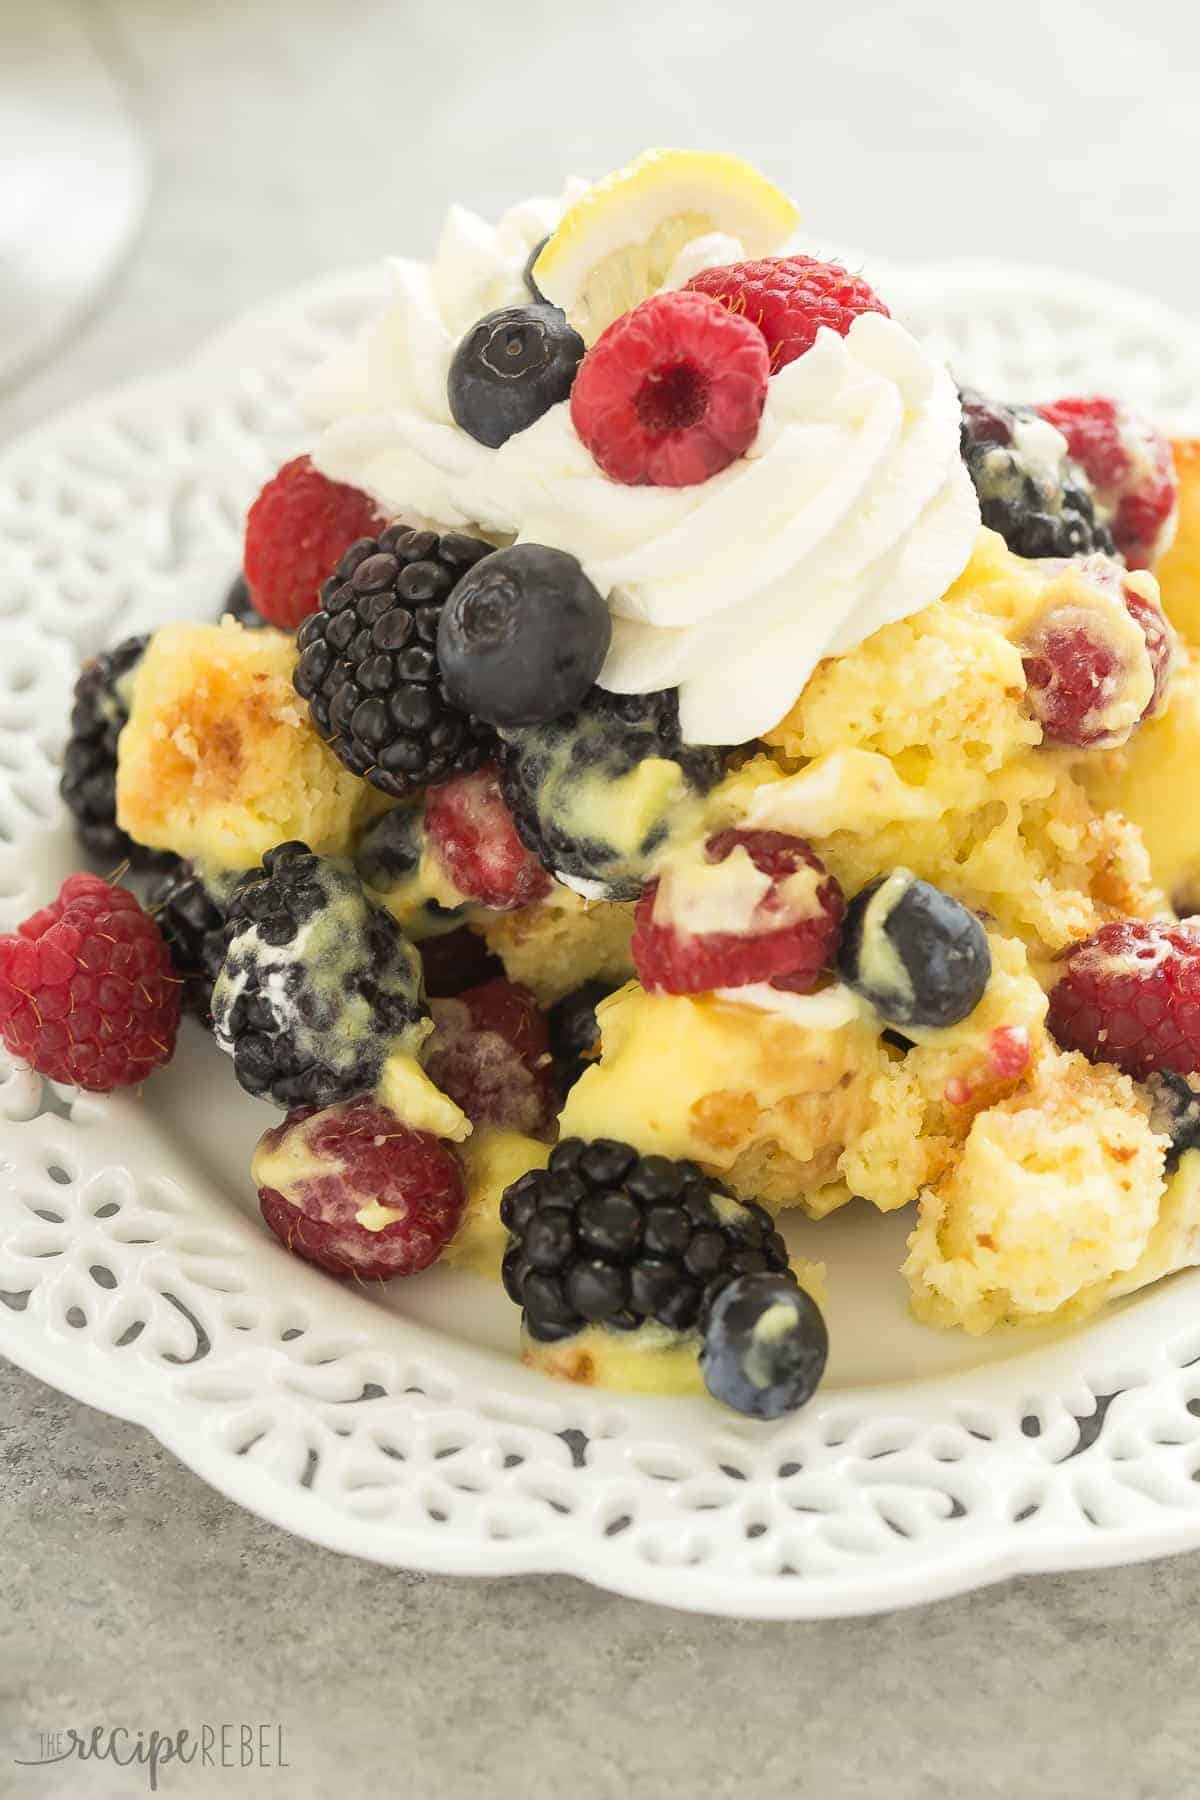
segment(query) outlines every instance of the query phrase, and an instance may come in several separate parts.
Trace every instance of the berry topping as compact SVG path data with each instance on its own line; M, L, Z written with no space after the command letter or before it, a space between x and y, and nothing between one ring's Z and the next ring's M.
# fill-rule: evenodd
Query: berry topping
M1176 653L1172 630L1158 605L1136 590L1116 561L1095 555L1072 567L1077 576L1066 598L1041 614L1026 638L1024 660L1028 701L1048 740L1084 748L1112 748L1126 743L1139 723L1162 708Z
M796 992L811 992L835 961L844 911L841 887L804 840L775 831L726 829L709 838L697 860L672 862L638 904L631 953L644 988L683 995L766 982Z
M290 1251L332 1273L362 1280L381 1280L414 1274L434 1263L458 1229L467 1201L460 1165L450 1148L430 1133L412 1129L368 1096L324 1109L300 1108L262 1136L251 1164L264 1220Z
M0 1037L11 1054L48 1078L98 1093L138 1084L172 1057L180 1013L180 985L158 927L130 892L89 874L75 874L66 879L55 902L31 916L13 933L0 935Z
M502 1272L507 1293L523 1310L525 1328L535 1340L556 1341L593 1324L630 1331L650 1318L676 1332L691 1331L725 1284L737 1275L787 1272L787 1250L769 1215L755 1204L737 1202L719 1182L701 1173L695 1165L655 1155L641 1157L631 1146L613 1141L567 1139L550 1154L548 1169L529 1171L505 1191L499 1214L510 1235Z
M584 1072L587 1066L599 1056L601 1035L596 1009L612 990L611 983L595 980L585 983L552 1006L548 1014L548 1025L559 1095L562 1099Z
M1186 1077L1170 1071L1152 1073L1145 1082L1151 1099L1151 1126L1154 1131L1170 1140L1167 1167L1174 1168L1184 1154L1200 1147L1200 1076Z
M459 711L446 697L436 650L442 607L460 577L492 549L487 543L456 533L438 534L392 526L377 539L361 539L347 550L321 589L320 608L302 624L296 639L300 654L293 677L297 691L307 701L314 724L347 768L398 799L459 769L476 767L492 742L489 728Z
M803 1406L815 1393L824 1372L828 1354L828 1331L817 1303L786 1274L744 1274L726 1285L714 1301L705 1331L699 1366L711 1396L745 1416L766 1420L778 1418Z
M966 389L962 394L961 449L980 503L983 524L1001 535L1015 554L1030 558L1072 556L1114 551L1112 535L1097 508L1095 493L1083 469L1071 458L1064 437L1032 408L1001 405Z
M755 439L767 391L770 362L762 336L754 326L704 295L677 291L655 295L610 325L584 357L571 394L571 415L576 431L605 475L624 485L688 486L703 482L742 455Z
M544 868L522 843L501 790L498 771L491 766L457 777L429 788L426 798L425 827L430 849L459 893L493 910L508 911L527 905L549 893L552 883Z
M583 339L569 326L560 308L537 302L526 306L509 306L490 313L473 325L458 345L450 366L448 388L449 409L458 425L477 441L494 449L534 423L553 406L567 399L584 351Z
M226 906L233 883L229 880L206 881L190 863L178 862L151 885L146 903L167 945L176 974L182 978L181 996L183 1009L211 1027L212 989L225 959L226 948Z
M1092 1061L1112 1063L1131 1076L1143 1078L1156 1071L1186 1076L1200 1071L1200 925L1124 920L1107 924L1066 956L1063 974L1051 991L1047 1024L1057 1042L1065 1049L1080 1051Z
M305 455L285 464L260 491L247 515L243 567L251 601L263 620L284 629L293 629L317 607L319 588L351 544L378 531L383 521L374 502L358 489L325 478Z
M958 1023L975 1011L991 976L991 956L986 934L977 916L948 894L902 869L860 891L847 910L839 970L845 983L863 996L890 1026L944 1028Z
M612 631L608 607L573 555L531 543L521 543L483 558L460 580L443 609L438 634L438 654L448 697L462 710L501 728L544 723L579 707L596 680L608 650Z
M1173 538L1178 499L1178 486L1170 442L1144 419L1108 397L1067 398L1036 409L1065 436L1072 456L1084 470L1094 488L1098 505L1110 526L1115 545L1131 569L1148 568L1165 552Z
M485 942L475 931L463 926L446 933L421 939L417 945L423 968L426 993L432 998L454 997L469 989L503 976L503 963L489 951Z
M297 1105L329 1106L374 1088L386 1057L395 1050L413 1051L428 1032L428 1018L421 999L421 966L416 952L389 914L367 900L356 877L342 865L312 854L302 843L288 843L267 853L262 867L242 878L228 903L228 953L213 992L213 1020L218 1044L234 1057L237 1078L247 1091L288 1109Z
M435 1028L423 1053L426 1071L435 1085L458 1105L475 1126L488 1124L536 1137L548 1135L554 1115L550 1046L546 1021L528 990L499 978L454 997L430 1002Z
M149 639L136 635L86 661L77 679L60 784L61 796L75 819L78 838L93 858L110 870L127 861L140 868L162 867L171 859L139 846L116 823L117 740L128 718L134 677Z
M836 264L800 255L770 258L707 269L690 278L686 290L703 293L758 328L767 344L772 374L812 348L821 326L845 336L856 318L868 312L890 316L884 304L865 281Z
M254 605L244 575L239 574L231 585L216 615L218 620L229 614L247 629L258 629L264 627L267 622Z
M676 690L624 697L595 687L577 712L540 726L502 731L502 789L521 838L547 870L588 899L636 900L651 878L653 857L666 838L673 807L695 795L707 792L721 776L723 762L718 750L683 746L680 736Z

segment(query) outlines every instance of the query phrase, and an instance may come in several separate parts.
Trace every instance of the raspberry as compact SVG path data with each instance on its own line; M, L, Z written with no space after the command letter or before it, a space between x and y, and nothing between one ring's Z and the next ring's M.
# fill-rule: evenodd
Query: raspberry
M265 621L284 629L294 629L318 606L318 589L352 542L376 535L384 523L373 501L358 489L326 479L304 455L285 464L260 491L247 516L243 563L245 579L253 605Z
M1186 1075L1200 1071L1200 925L1122 920L1105 926L1067 955L1064 972L1051 993L1047 1024L1058 1043L1065 1049L1080 1051L1091 1060L1112 1063L1129 1075L1143 1078L1156 1071Z
M887 308L865 281L838 265L799 255L757 260L704 270L687 282L685 290L704 293L757 327L767 344L772 374L811 349L819 329L824 326L844 337L857 317L867 312L890 316Z
M511 813L501 793L498 771L492 766L461 776L429 788L426 798L425 827L429 846L457 891L493 910L506 911L525 906L547 894L552 884L544 868L520 840Z
M499 978L450 998L436 999L429 1004L435 1025L424 1059L427 1072L436 1085L462 1108L475 1126L487 1124L533 1136L547 1135L554 1115L551 1053L547 1023L527 989Z
M571 394L571 417L577 433L605 474L620 484L683 487L703 482L744 454L756 436L768 386L769 360L760 332L704 295L670 291L647 299L607 328L581 362Z
M1067 398L1036 409L1066 437L1072 458L1084 469L1095 491L1099 509L1107 516L1116 546L1132 569L1149 567L1168 547L1173 534L1178 498L1178 486L1171 447L1167 439L1144 419L1110 397Z
M0 1036L11 1053L51 1079L99 1093L137 1084L172 1057L179 1019L181 986L158 928L131 893L89 874L74 874L64 882L56 902L22 922L16 933L0 935Z
M449 1147L429 1133L412 1129L370 1097L362 1097L322 1110L300 1108L262 1136L251 1164L263 1218L290 1251L334 1274L381 1280L417 1273L437 1260L457 1229L465 1209L465 1190L460 1165Z
M804 840L774 831L726 829L707 839L703 865L669 867L638 904L632 941L633 960L646 990L683 994L766 982L790 992L811 992L836 959L845 907L841 887ZM742 894L730 882L711 887L702 869L725 863L737 849L744 851ZM732 913L739 915L739 930L705 928L700 920ZM769 879L765 889L745 863Z
M1113 748L1126 742L1140 723L1162 707L1174 663L1174 638L1161 609L1123 580L1118 564L1096 556L1079 565L1080 585L1072 599L1042 615L1026 643L1024 662L1029 702L1048 739L1082 748ZM1135 646L1115 602L1136 622L1144 642ZM1141 704L1148 669L1154 683L1149 701ZM1088 589L1096 596L1094 606L1087 601Z

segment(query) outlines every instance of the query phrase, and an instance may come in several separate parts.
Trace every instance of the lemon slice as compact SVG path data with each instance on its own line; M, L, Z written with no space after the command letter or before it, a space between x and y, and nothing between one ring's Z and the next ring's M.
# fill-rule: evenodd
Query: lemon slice
M751 165L730 153L655 148L594 184L567 210L536 261L531 274L541 294L564 310L571 324L590 344L608 324L662 287L682 249L694 240L714 234L737 241L747 259L770 254L794 231L799 216L793 201Z

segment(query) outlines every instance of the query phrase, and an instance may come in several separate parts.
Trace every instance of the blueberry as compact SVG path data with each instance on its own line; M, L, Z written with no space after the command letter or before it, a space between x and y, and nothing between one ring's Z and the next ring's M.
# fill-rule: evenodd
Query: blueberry
M964 1020L979 1004L991 975L991 958L986 935L977 916L952 897L902 868L860 892L847 911L838 968L844 981L869 1002L890 1025L945 1028Z
M590 690L607 654L612 624L606 604L572 555L536 544L519 544L485 557L458 582L442 612L436 646L446 692L453 704L494 725L512 728L546 723L576 709Z
M828 1334L823 1316L813 1299L787 1273L741 1274L722 1288L712 1306L705 1330L699 1364L710 1395L742 1414L763 1420L777 1418L804 1405L813 1395L824 1373L828 1352Z
M495 449L516 433L529 427L555 404L567 399L585 349L582 338L568 325L561 309L542 303L508 307L487 314L471 327L456 349L449 372L448 399L453 418L471 437Z
M1184 1154L1200 1147L1200 1095L1187 1078L1172 1071L1160 1071L1149 1076L1145 1084L1151 1099L1151 1127L1171 1141L1166 1163L1169 1170L1175 1168Z

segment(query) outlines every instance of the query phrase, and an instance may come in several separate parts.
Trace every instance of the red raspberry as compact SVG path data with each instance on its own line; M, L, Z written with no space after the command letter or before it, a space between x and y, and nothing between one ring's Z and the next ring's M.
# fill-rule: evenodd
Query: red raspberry
M819 327L826 326L844 337L856 317L868 312L889 316L888 309L864 281L838 265L800 255L756 260L702 271L687 283L687 290L704 293L757 327L767 343L772 374L804 353L813 346Z
M424 1053L426 1071L437 1086L458 1104L476 1126L488 1124L534 1136L547 1135L553 1117L552 1062L547 1024L528 989L498 978L453 998L433 1000L429 1006L436 1026Z
M290 1251L332 1273L368 1280L415 1274L431 1265L441 1254L459 1226L467 1203L460 1164L450 1147L428 1132L413 1130L368 1095L322 1110L299 1108L261 1138L251 1164L263 1218Z
M1078 573L1099 592L1094 612L1078 598L1050 610L1037 622L1026 644L1024 660L1028 701L1048 740L1084 748L1111 748L1126 742L1138 725L1161 709L1172 673L1175 651L1174 636L1162 610L1122 580L1118 564L1096 556L1079 565ZM1113 637L1111 616L1102 596L1119 593L1127 612L1141 628L1153 681L1152 697L1139 716L1130 714L1131 685L1145 679L1147 665L1139 656L1131 661L1119 636Z
M466 926L442 934L421 939L416 946L421 958L426 996L441 998L456 996L503 973L503 965L488 949L485 940Z
M770 878L771 885L753 907L745 931L688 931L675 925L669 911L687 897L687 870L682 869L649 888L637 905L631 951L641 981L646 990L685 994L765 982L790 992L809 993L835 961L845 908L841 887L804 840L775 831L726 829L707 839L704 856L708 865L725 862L737 846L743 848L756 869Z
M292 630L318 608L320 586L348 547L360 538L377 536L385 521L372 500L357 488L329 480L314 468L307 455L286 463L263 487L248 512L243 557L244 576L255 608L270 624Z
M130 892L89 874L75 874L66 879L54 904L32 915L12 934L0 935L0 1036L11 1053L51 1079L98 1093L137 1084L172 1057L180 1014L182 983L173 970L168 950L156 924Z
M551 878L518 838L512 816L501 794L497 769L491 766L431 786L426 793L425 824L428 844L459 893L495 911L514 910L537 900L550 891Z
M1143 418L1109 397L1067 398L1036 409L1066 436L1071 456L1082 466L1094 488L1100 509L1107 515L1114 540L1131 569L1150 567L1169 545L1178 502L1178 485L1170 442Z
M1079 1050L1091 1060L1112 1063L1133 1077L1144 1077L1157 1070L1186 1075L1200 1071L1200 925L1123 920L1105 926L1067 955L1064 973L1051 992L1047 1025L1064 1049Z
M607 328L581 362L571 394L571 421L605 475L624 485L687 486L703 482L744 454L756 436L768 386L769 361L759 332L703 295L669 291L646 300Z

